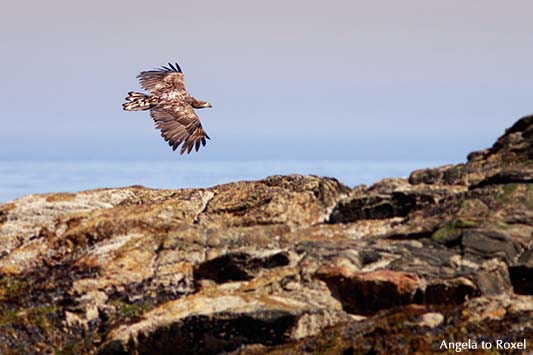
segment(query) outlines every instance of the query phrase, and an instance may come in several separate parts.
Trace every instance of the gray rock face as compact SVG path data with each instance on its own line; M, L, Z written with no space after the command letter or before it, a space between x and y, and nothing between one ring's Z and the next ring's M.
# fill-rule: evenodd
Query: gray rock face
M533 184L533 115L519 120L489 149L469 154L467 163L414 171L408 179L385 179L373 185L349 188L334 179L309 176L273 176L260 181L230 183L206 189L154 190L138 186L60 194L31 195L0 206L0 354L84 353L91 354L300 354L304 353L353 354L437 354L441 341L497 341L533 340Z

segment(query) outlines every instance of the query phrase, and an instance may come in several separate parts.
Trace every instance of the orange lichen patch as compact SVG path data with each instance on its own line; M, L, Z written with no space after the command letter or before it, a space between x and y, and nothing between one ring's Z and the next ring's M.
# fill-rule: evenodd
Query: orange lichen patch
M408 273L389 270L378 270L378 271L360 274L360 279L363 281L381 282L386 283L391 283L397 286L398 291L401 293L411 293L415 291L418 286L420 279L417 275Z
M324 267L318 270L316 277L326 283L330 289L335 290L342 303L345 310L350 313L361 314L365 315L374 313L380 310L413 303L413 298L421 282L421 278L414 274L403 272L388 270L381 270L370 272L353 272L342 266L338 267L335 266L331 267Z
M101 260L95 255L85 255L77 260L74 265L75 267L80 268L92 268L100 266L101 262Z
M4 301L8 301L14 299L18 296L18 292L20 292L21 286L23 282L14 277L9 276L11 275L4 274L0 281L0 302Z
M490 312L490 317L495 319L499 319L503 317L506 313L506 310L504 309L495 309Z
M129 235L117 236L93 245L90 251L76 261L74 266L81 269L90 268L98 268L99 272L99 277L93 280L97 285L100 288L110 285L122 285L143 282L146 278L151 277L154 273L154 260L157 254L156 250L161 241L161 238L139 234L127 234Z
M47 203L48 202L67 201L71 201L75 199L76 195L77 194L69 193L55 193L50 195L49 194L46 198Z
M189 262L176 262L174 263L170 263L163 265L155 265L160 280L156 280L155 282L164 284L168 282L168 278L171 277L175 278L178 277L182 278L185 276L192 277L193 273L194 264Z
M67 218L60 222L66 230L55 242L61 245L69 241L75 246L83 247L118 235L133 234L138 233L147 235L164 234L185 224L192 224L197 215L204 207L206 195L205 191L179 191L176 196L165 200L161 203L151 203L136 205L125 204L105 209L92 211L88 213L71 214Z
M3 275L17 275L21 274L22 271L20 267L16 265L12 264L12 265L7 264L9 265L2 266L0 270Z

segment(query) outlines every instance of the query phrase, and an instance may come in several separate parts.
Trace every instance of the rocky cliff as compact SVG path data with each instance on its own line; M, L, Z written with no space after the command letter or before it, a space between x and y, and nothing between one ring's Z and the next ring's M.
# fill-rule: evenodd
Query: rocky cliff
M519 120L500 137L492 148L469 154L467 163L414 171L408 179L385 179L373 185L350 188L334 179L311 176L273 176L260 181L237 182L206 189L157 190L136 186L124 188L27 196L0 206L0 353L5 354L303 354L422 354L449 353L441 344L466 341L495 343L499 340L515 344L526 339L528 350L533 352L533 115ZM492 353L525 353L521 349L497 350L494 345Z

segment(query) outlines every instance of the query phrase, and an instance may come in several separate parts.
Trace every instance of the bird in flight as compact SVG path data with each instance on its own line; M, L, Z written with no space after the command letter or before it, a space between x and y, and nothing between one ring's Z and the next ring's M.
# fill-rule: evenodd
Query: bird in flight
M181 145L180 154L190 153L193 148L198 151L201 145L205 146L207 139L211 139L204 130L194 109L208 108L213 107L210 103L196 99L189 94L185 88L182 70L178 64L173 65L169 63L168 67L164 66L160 69L141 72L137 77L142 88L148 91L149 95L131 91L126 98L127 102L123 103L123 109L127 111L150 110L150 114L165 141L175 150Z

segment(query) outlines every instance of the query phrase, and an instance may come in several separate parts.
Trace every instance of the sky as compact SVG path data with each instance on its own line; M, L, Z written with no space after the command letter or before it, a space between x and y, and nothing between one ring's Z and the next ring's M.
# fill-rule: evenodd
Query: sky
M2 43L0 101L0 159L252 159L256 157L298 159L406 159L463 160L470 151L490 146L515 120L533 112L533 20L533 2L528 0L500 1L491 0L317 1L250 1L240 0L218 1L52 1L21 1L5 4L0 15L0 39ZM201 153L181 158L162 141L147 112L124 112L120 106L127 92L140 89L135 76L141 71L165 65L168 61L178 62L184 70L187 87L194 97L211 102L214 108L197 111L211 139Z

